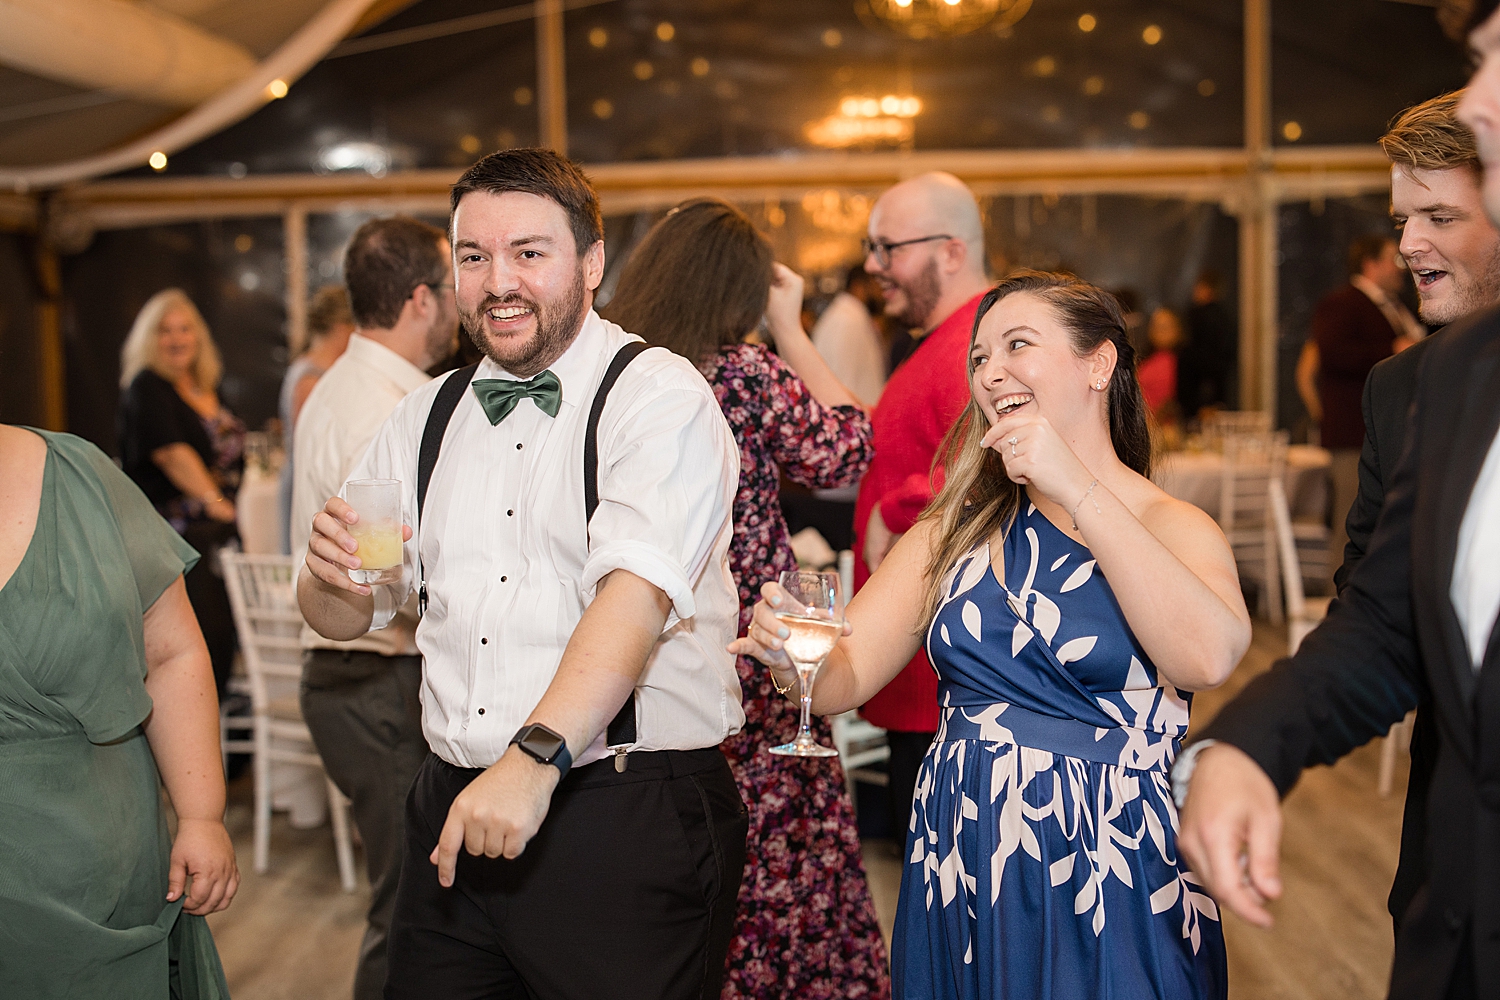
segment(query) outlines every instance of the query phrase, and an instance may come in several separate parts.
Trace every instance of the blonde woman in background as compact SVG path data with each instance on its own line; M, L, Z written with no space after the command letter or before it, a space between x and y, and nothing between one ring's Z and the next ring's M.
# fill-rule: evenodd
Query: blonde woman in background
M222 696L237 642L229 602L213 553L236 536L234 497L242 474L245 427L216 395L222 371L220 356L197 306L179 289L168 289L156 294L144 304L122 349L118 438L123 470L135 481L156 509L204 558L186 574L187 592L210 652L217 685Z

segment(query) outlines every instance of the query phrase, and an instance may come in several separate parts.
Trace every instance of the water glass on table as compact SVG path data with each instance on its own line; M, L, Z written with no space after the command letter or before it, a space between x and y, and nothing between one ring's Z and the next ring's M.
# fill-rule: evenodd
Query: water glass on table
M810 730L810 709L812 689L817 672L842 635L843 629L843 596L838 573L795 570L782 573L778 582L786 594L785 607L774 615L789 633L782 646L798 673L801 709L799 730L793 742L769 748L771 754L802 757L837 757L837 750L817 743Z
M401 506L401 482L397 480L371 479L350 481L346 485L343 497L358 515L358 521L347 528L359 545L355 554L361 561L361 568L349 570L349 577L356 583L367 585L387 584L399 581L403 557Z

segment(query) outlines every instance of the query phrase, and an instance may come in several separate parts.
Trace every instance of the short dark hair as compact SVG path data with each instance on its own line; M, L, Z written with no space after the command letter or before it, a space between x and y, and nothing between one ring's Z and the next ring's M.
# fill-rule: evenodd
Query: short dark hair
M1389 234L1370 233L1359 236L1351 241L1348 254L1348 264L1350 276L1360 274L1366 261L1378 259L1387 245L1397 243L1396 237Z
M654 226L631 253L606 312L607 318L655 345L663 346L698 365L722 346L737 343L758 325L766 310L773 273L774 254L769 243L746 215L725 201L705 197L680 204Z
M360 327L385 329L396 325L405 303L419 285L437 286L444 282L449 263L441 252L440 244L446 237L442 230L409 217L396 216L366 222L356 231L345 252L344 267L350 307L355 321Z
M586 176L576 164L552 150L543 148L518 148L499 151L484 157L464 172L452 188L450 206L455 213L464 195L475 192L498 194L521 192L548 198L563 208L568 217L577 252L580 256L604 237L603 219L596 193Z

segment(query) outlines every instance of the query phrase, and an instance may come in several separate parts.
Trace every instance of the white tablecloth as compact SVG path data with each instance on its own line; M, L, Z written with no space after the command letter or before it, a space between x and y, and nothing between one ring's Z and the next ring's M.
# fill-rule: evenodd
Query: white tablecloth
M253 466L247 466L236 500L238 526L243 550L246 554L261 555L276 554L280 552L281 537L278 493L279 483L277 474L262 472Z
M1184 452L1168 452L1159 457L1154 479L1161 488L1174 497L1191 503L1217 518L1220 508L1223 455L1217 452ZM1295 445L1288 448L1286 478L1288 500L1293 520L1326 520L1331 456L1327 450L1319 447Z

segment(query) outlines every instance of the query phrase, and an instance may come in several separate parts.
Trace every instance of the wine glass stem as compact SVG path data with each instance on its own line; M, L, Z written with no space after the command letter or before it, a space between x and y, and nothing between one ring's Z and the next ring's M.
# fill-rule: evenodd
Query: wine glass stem
M810 715L812 684L812 671L798 668L800 691L800 725L796 742L803 744L808 744L813 742L810 726Z

